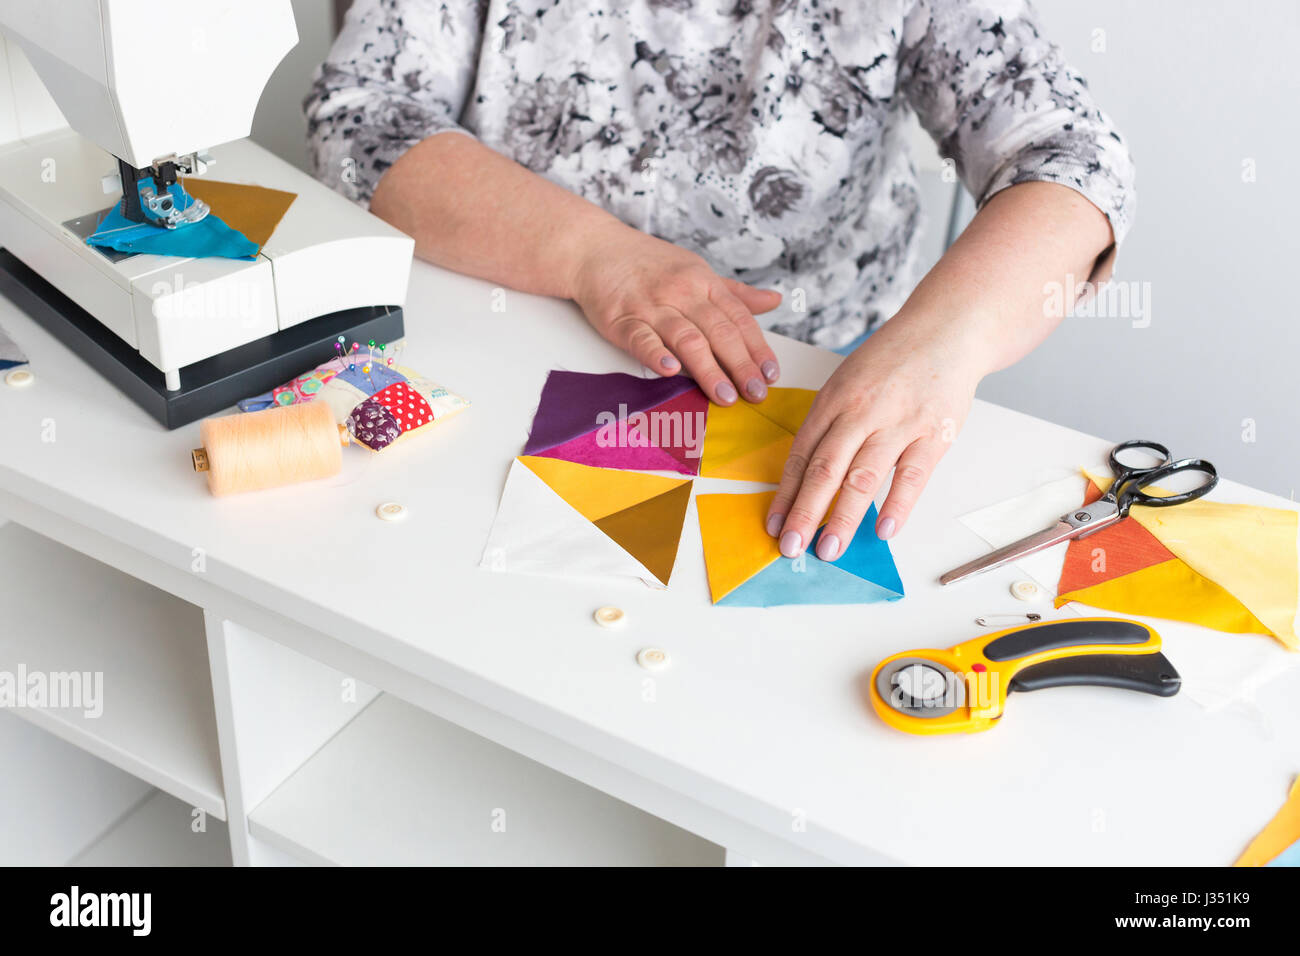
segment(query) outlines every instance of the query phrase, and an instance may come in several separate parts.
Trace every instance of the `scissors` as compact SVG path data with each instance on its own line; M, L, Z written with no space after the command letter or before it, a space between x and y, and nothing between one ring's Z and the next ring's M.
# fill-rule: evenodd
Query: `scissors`
M1014 561L1068 540L1085 537L1128 517L1130 507L1135 504L1153 507L1168 507L1198 499L1212 490L1218 482L1218 472L1210 462L1200 459L1173 460L1167 448L1159 443L1143 440L1131 440L1113 446L1107 459L1115 479L1108 491L1094 502L1064 515L1053 525L943 574L939 580L941 585L953 583ZM1148 494L1145 489L1176 474L1194 471L1205 476L1205 482L1190 490L1161 496ZM1123 464L1119 455L1135 450L1152 453L1161 460L1156 465L1144 467Z
M1071 685L1107 686L1165 697L1176 695L1182 683L1178 672L1162 653L1159 633L1136 621L1098 617L1034 623L984 635L945 650L931 649L907 651L883 660L873 671L869 686L871 702L878 715L893 728L915 734L971 733L991 729L1003 715L1008 694Z

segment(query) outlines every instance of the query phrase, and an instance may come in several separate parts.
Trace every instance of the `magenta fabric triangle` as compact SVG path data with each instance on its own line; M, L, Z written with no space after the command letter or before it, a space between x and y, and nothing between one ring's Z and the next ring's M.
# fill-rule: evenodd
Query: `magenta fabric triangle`
M604 447L597 439L597 431L590 431L569 441L541 451L526 454L558 459L596 467L617 467L629 470L664 471L674 471L691 474L696 472L683 470L683 464L667 450L655 447Z
M687 474L698 473L708 402L692 380L684 376L644 378L622 373L599 374L554 370L549 373L523 454L572 460L587 465L644 470L669 470ZM693 443L694 455L685 450Z

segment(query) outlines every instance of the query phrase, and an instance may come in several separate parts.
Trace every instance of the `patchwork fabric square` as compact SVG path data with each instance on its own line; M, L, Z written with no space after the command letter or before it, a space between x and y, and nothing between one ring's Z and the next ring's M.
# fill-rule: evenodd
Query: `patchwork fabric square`
M643 378L622 373L596 374L555 370L549 372L523 455L553 458L594 466L653 471L671 471L691 475L698 474L709 401L691 379L685 377Z
M514 459L480 565L490 570L566 576L623 577L637 578L654 588L666 588L674 566L691 490L691 480L600 468L539 456L525 456Z
M825 562L814 556L820 529L808 550L798 559L782 557L776 541L764 529L764 521L775 492L699 495L696 500L711 596L715 605L758 607L798 604L842 605L893 601L904 597L904 589L887 543L875 536L876 509L873 505L843 554L835 562Z
M1104 610L1190 622L1224 632L1270 635L1295 652L1300 646L1294 625L1300 592L1296 545L1300 516L1289 510L1201 500L1165 509L1134 505L1129 518L1069 543L1057 591L1056 607L1073 601ZM1084 504L1097 500L1111 484L1108 477L1090 473Z

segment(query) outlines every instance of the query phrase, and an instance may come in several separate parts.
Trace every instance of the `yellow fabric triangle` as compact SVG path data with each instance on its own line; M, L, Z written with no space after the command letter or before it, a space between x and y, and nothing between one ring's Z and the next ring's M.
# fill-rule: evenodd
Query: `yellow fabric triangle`
M708 417L701 464L700 476L775 483L780 482L794 436L805 419L817 392L806 389L772 388L764 402L756 406L741 402L728 407L712 405Z
M1297 555L1297 534L1300 529L1300 514L1291 510L1201 500L1164 508L1134 506L1130 516L1155 536L1162 544L1199 574L1218 584L1245 606L1264 627L1260 632L1273 635L1291 650L1300 650L1300 639L1295 632L1295 618L1300 596L1300 567ZM1105 492L1111 483L1110 478L1085 472ZM1159 488L1147 490L1159 494Z
M657 496L689 482L689 479L675 479L633 472L593 467L557 459L535 456L520 456L519 460L561 497L590 521L595 522L617 512Z
M1178 559L1171 559L1140 570L1058 596L1054 605L1059 607L1068 601L1075 601L1105 610L1188 622L1231 633L1268 634L1268 630L1245 606L1219 585L1199 574Z
M783 445L787 455L794 436L776 423L756 412L753 407L742 402L729 407L715 406L709 409L700 472L701 476L764 481L765 477L750 479L753 474L768 475L771 471L771 462ZM783 457L777 468L785 466Z
M780 426L792 434L796 433L807 417L817 394L816 390L793 388L772 388L763 402L753 407L762 415Z
M1300 839L1300 777L1297 777L1291 789L1287 800L1271 821L1255 838L1234 865L1240 867L1256 867L1265 865Z
M697 495L696 501L711 597L714 604L781 556L777 543L764 529L767 510L775 495L774 491L754 494L719 494Z

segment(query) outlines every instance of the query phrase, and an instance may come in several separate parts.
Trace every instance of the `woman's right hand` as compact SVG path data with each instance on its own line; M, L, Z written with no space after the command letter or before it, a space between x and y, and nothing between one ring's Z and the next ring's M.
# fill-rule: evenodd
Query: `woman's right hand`
M670 376L685 370L714 402L729 406L742 396L749 402L760 402L767 396L767 386L779 378L779 365L753 315L773 310L782 301L779 293L718 276L702 257L620 223L591 236L571 282L572 296L597 332L659 375Z

